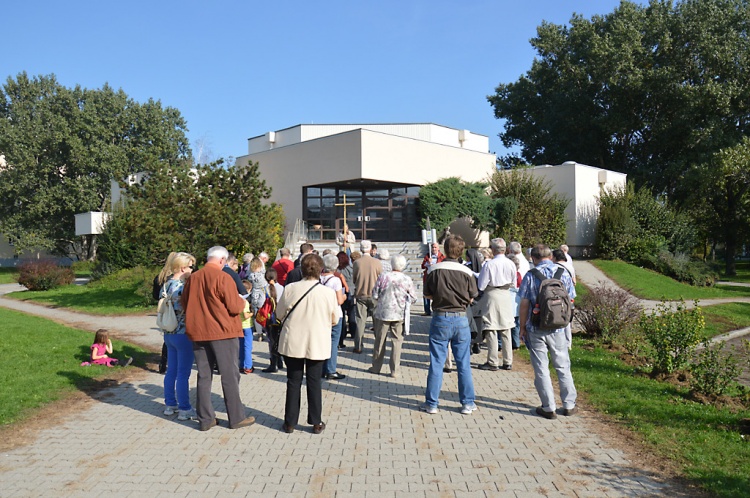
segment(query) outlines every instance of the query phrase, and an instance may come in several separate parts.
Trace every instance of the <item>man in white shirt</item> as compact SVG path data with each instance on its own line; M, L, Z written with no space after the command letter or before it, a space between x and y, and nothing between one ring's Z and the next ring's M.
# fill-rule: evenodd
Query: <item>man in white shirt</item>
M483 265L478 278L478 289L484 292L482 311L482 328L488 351L487 362L479 366L480 369L494 371L500 369L511 370L513 358L512 353L511 330L515 324L515 295L509 290L516 287L516 268L514 263L505 256L506 244L503 238L496 238L491 240L490 244L494 257ZM502 339L503 365L499 366L498 349L498 332Z

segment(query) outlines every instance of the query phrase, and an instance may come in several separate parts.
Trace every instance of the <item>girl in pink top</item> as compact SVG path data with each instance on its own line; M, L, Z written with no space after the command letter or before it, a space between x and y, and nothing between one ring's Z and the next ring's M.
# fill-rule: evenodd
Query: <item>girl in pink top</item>
M96 332L94 343L91 347L91 364L100 365L106 365L110 367L116 366L120 364L118 359L107 356L113 354L113 349L111 341L109 338L108 330L101 329ZM132 362L132 358L128 358L128 359L123 366L129 366Z

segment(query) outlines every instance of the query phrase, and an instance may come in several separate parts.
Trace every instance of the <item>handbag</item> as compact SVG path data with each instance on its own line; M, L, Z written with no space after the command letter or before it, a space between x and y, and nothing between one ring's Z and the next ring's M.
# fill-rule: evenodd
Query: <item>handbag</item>
M157 327L164 331L165 333L169 333L173 332L177 329L178 323L171 296L168 296L163 289L161 298L159 301L157 309L157 318L156 323Z

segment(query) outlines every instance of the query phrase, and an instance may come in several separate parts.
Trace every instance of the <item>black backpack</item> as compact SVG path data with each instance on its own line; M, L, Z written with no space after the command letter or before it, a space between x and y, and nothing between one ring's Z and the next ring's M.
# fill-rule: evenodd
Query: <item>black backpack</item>
M573 310L570 297L561 279L562 276L565 271L564 267L559 267L552 278L546 278L542 272L535 268L530 270L536 279L540 281L540 286L535 307L532 311L531 323L537 328L541 330L554 330L564 328L571 322L573 315Z

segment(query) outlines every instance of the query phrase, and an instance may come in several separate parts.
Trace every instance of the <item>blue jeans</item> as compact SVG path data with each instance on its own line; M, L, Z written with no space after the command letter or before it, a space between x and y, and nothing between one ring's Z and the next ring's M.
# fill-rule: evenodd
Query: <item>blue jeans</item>
M429 342L430 362L425 399L427 405L431 407L437 407L443 378L443 369L449 345L452 349L457 369L458 379L459 398L462 405L473 404L475 400L475 394L470 363L470 353L471 335L468 321L464 312L456 313L450 316L441 316L437 311L431 320L429 332Z
M520 321L518 315L515 318L515 324L513 328L511 328L511 332L512 348L515 349L519 349L521 344L520 339ZM502 349L502 344L500 340L498 341L499 349Z
M325 361L323 368L323 375L336 373L338 348L340 338L342 331L343 321L343 317L339 319L337 324L332 327L331 338L331 357Z
M239 337L239 364L241 369L249 369L253 368L252 354L253 346L253 328L243 329L244 337Z
M556 410L556 403L550 374L548 352L551 357L552 362L557 374L563 408L568 409L575 407L577 394L570 368L571 363L568 351L568 343L564 331L532 331L527 328L526 345L530 354L530 359L535 375L534 383L542 404L542 409L548 412Z
M189 379L194 361L193 344L191 340L184 334L164 334L164 341L167 346L168 351L167 360L167 369L164 379L164 390L165 404L168 406L178 406L179 410L187 411L192 408L189 396Z

